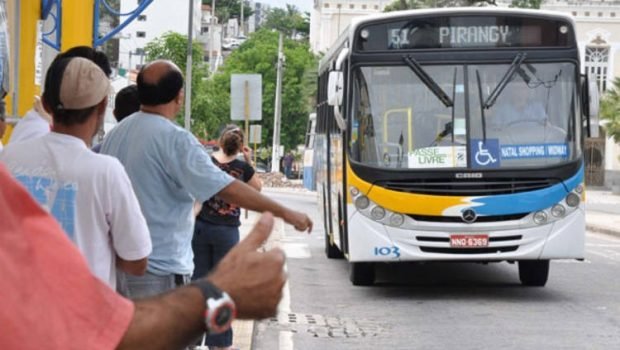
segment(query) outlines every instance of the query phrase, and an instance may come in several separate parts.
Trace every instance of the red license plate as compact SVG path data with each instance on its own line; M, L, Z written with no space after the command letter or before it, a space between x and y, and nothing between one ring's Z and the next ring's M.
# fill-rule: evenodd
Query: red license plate
M456 248L469 248L488 247L489 240L487 234L465 235L457 234L459 235L450 235L450 246Z

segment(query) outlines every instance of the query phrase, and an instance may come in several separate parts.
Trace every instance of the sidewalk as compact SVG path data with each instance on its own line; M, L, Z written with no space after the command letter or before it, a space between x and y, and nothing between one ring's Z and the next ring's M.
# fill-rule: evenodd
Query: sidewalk
M586 226L589 231L598 232L620 237L620 195L614 195L608 190L600 188L588 188L586 191Z
M233 346L238 348L241 350L251 350L255 322L250 320L237 320L233 322ZM241 217L240 236L241 240L245 238L252 228L260 216L259 212L247 211L247 219L246 216L246 210L242 209ZM281 219L277 218L276 219L273 231L266 245L267 250L277 243L284 234L284 225ZM270 187L268 191L272 190Z

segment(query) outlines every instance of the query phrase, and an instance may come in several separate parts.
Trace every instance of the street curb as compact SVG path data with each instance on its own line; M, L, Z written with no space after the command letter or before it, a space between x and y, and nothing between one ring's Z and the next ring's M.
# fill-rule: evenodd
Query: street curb
M615 230L595 225L587 224L586 223L586 228L587 230L592 232L601 233L620 238L620 231Z
M316 197L317 195L317 191L301 190L292 188L278 187L263 187L264 192L283 193L294 195L299 195L311 197Z

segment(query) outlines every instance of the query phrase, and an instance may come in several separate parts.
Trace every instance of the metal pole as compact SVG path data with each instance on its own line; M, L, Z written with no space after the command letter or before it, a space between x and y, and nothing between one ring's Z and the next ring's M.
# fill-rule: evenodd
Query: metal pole
M283 34L280 32L279 39L277 69L277 77L275 97L274 126L272 153L272 157L271 172L279 172L279 155L281 112L281 101L282 79L283 57L284 59L283 50Z
M249 82L246 80L244 83L244 113L245 125L244 144L247 145L249 144L249 120L250 116L249 109L250 109L249 102Z
M193 16L194 0L189 0L188 38L187 55L186 69L185 86L185 115L184 126L186 130L190 131L191 129L190 123L191 113L191 103L192 81L192 63L193 65L192 57L193 49L192 51L193 43Z
M215 71L214 66L213 59L214 37L214 32L215 12L215 8L216 0L212 0L211 12L211 16L209 32L210 37L209 40L209 65L210 71L211 73Z
M240 31L239 36L244 36L244 0L242 0L240 1L241 7L240 13L241 11L240 20Z
M15 1L14 4L15 8L14 9L14 18L13 28L10 28L8 24L8 18L7 21L7 28L15 33L11 43L13 45L12 49L14 53L13 61L14 67L14 75L11 87L13 91L12 96L12 108L11 115L15 118L19 117L19 92L20 78L19 72L21 67L19 66L20 58L20 36L21 34L19 22L21 14L20 1Z
M131 47L129 53L129 58L127 72L127 85L130 85L131 83L131 74L132 58L132 54Z

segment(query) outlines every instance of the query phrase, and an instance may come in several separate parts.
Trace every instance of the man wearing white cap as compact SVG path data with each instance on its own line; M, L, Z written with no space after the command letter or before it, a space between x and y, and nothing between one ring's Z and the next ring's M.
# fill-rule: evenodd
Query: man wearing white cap
M45 110L52 115L54 126L52 132L42 137L6 147L0 158L11 172L28 190L35 199L56 218L70 239L74 242L85 257L92 272L113 289L116 285L116 267L134 275L143 275L146 269L147 258L152 249L148 228L126 172L120 162L112 157L93 153L90 149L90 142L103 123L110 89L110 83L104 72L91 61L83 58L61 58L54 61L47 73L43 98Z

